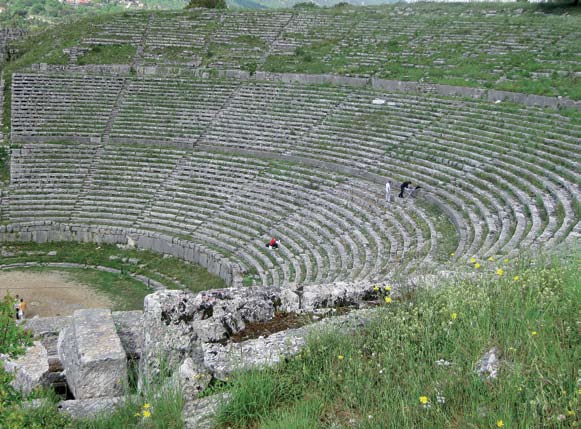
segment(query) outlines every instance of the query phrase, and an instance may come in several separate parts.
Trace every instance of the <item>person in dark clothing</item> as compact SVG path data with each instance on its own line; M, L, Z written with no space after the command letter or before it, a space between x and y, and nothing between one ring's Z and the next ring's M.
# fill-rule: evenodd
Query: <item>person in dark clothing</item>
M412 182L410 181L406 181L402 183L400 187L400 194L397 196L400 198L404 198L404 192L407 188L411 187Z
M270 241L270 242L266 244L266 247L273 249L278 249L278 244L277 240L273 237Z

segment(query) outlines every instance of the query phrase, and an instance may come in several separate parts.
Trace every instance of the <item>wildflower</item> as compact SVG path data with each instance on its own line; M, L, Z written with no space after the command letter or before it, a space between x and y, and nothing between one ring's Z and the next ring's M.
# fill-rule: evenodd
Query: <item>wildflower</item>
M456 320L458 316L456 312L451 313L451 316L450 316L452 320Z
M474 268L478 269L479 267L480 269L481 264L480 263L476 263L474 266Z
M143 409L150 409L150 407L151 407L149 403L145 403L143 406Z
M376 284L373 288L373 291L379 291L379 288Z
M385 296L385 301L386 303L390 303L392 302L392 298L388 296L386 298Z
M390 286L385 286L385 291L390 292L392 289Z
M488 261L493 262L494 261L494 257L492 256L491 255L488 259Z
M447 367L452 365L452 363L444 359L440 359L434 362L438 366L440 366Z
M470 259L470 263L474 264L476 262L476 258L475 257L471 257Z
M496 425L498 427L504 427L504 423L503 420L497 420Z
M513 277L514 282L515 281L517 281L521 278L517 275Z
M451 257L455 256L455 254L456 253L452 252L450 254Z
M145 418L149 418L151 416L151 412L148 410L144 410L143 413L143 417Z
M338 355L338 359L341 360L345 359L344 358L344 356L342 355Z
M532 331L531 334L533 336L535 336L539 333L536 331Z
M424 405L428 403L429 401L428 397L426 396L420 396L419 399L420 403Z
M438 403L444 405L446 401L445 402L445 397L442 395L438 394L436 397Z
M504 274L504 270L501 268L500 268L496 270L496 274L500 276L502 276Z
M575 416L575 411L571 410L568 410L567 413L568 416Z

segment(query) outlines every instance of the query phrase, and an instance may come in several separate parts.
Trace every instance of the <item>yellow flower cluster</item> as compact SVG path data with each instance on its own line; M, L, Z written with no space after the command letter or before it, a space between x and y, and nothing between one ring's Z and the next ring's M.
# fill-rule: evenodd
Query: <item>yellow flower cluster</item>
M141 417L146 418L146 419L151 417L151 412L150 410L151 406L149 403L145 403L142 407L142 411L135 414L136 417Z

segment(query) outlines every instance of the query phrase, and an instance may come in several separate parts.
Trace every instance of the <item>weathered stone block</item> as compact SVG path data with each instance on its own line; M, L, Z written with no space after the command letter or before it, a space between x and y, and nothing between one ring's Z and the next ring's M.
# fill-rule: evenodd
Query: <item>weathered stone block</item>
M6 358L0 359L4 365L4 369L8 372L14 373L15 377L11 384L15 388L25 393L30 393L36 386L47 386L49 369L48 358L47 352L45 348L39 341L35 341L33 346L27 348L25 354L13 360Z
M75 310L71 325L62 330L59 336L58 346L59 356L66 372L67 382L76 399L83 399L107 396L117 396L123 393L123 387L127 380L127 359L115 326L110 310L106 309Z

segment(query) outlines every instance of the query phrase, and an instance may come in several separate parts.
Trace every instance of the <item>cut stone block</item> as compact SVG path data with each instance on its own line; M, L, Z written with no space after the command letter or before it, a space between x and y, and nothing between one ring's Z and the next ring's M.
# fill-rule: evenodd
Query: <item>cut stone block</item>
M84 399L108 396L112 397L122 395L123 387L127 380L127 362L126 355L116 330L111 311L107 309L86 309L75 311L71 325L62 330L59 336L58 347L59 355L65 369L67 382L71 391L76 399Z
M31 392L36 386L48 386L48 380L49 366L47 352L45 348L39 341L35 341L33 346L27 348L24 355L20 356L14 360L0 357L0 361L3 361L5 371L14 373L14 379L11 384L14 388L19 390L26 394Z

